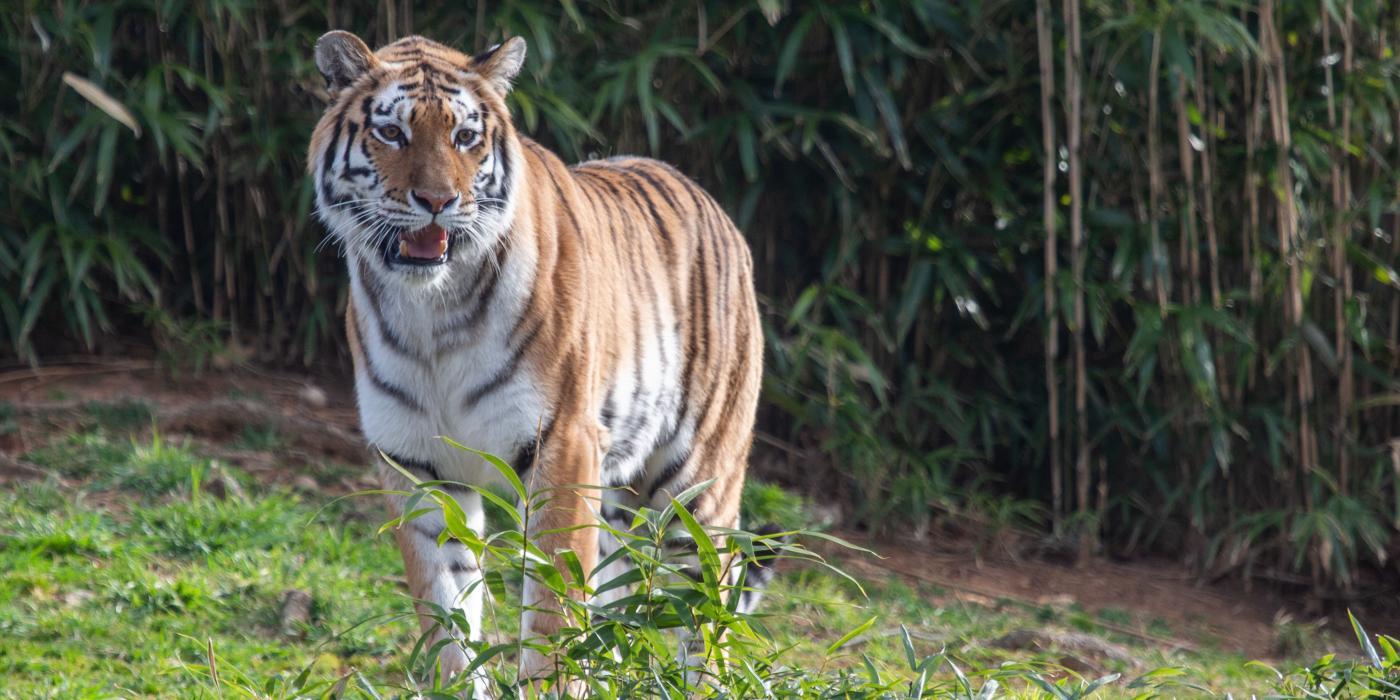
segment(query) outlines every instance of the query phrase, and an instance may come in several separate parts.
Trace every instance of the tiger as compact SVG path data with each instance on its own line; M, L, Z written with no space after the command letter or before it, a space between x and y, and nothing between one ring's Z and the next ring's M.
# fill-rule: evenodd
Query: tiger
M377 471L386 491L407 491L412 481L387 461L424 480L486 485L501 476L480 456L448 445L439 436L509 460L532 490L557 492L529 522L530 536L552 556L574 552L590 584L618 574L616 561L595 572L617 544L591 524L601 518L624 530L638 507L663 508L673 496L708 481L689 507L700 524L737 529L761 383L764 346L750 249L734 222L700 186L664 162L640 157L594 159L572 165L516 129L505 101L526 57L526 41L516 36L471 56L422 36L408 36L373 51L355 34L332 30L315 42L314 57L331 99L309 142L307 168L314 182L315 212L346 260L350 289L345 318L360 424L370 448L383 456ZM394 531L425 634L478 640L483 604L481 564L463 544L442 536L445 524L441 513L416 518ZM564 624L559 600L532 579L524 583L521 636L552 636ZM485 526L481 496L446 485L477 532ZM442 673L457 674L472 660L462 644L447 644L438 659ZM423 613L426 604L461 612L468 628L444 630ZM546 674L550 660L526 650L523 676ZM740 606L756 605L759 575L745 581ZM387 496L392 515L403 516L405 496Z

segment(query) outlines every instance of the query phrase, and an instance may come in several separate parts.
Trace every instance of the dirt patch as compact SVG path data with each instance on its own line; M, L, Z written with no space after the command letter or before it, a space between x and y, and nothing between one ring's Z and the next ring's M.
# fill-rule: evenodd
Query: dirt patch
M838 553L829 549L823 553L838 555L849 572L866 575L888 572L945 589L950 597L988 607L1004 603L1063 610L1077 609L1093 617L1095 625L1163 649L1234 651L1259 660L1273 657L1274 614L1288 607L1288 601L1268 594L1246 594L1226 586L1200 586L1178 566L1164 562L1117 563L1095 558L1081 568L1043 560L986 558L949 541L938 548L912 541L875 541L857 534L848 536L853 543L876 551L881 558Z
M253 401L289 414L303 415L354 432L358 431L352 380L347 374L328 373L320 377L248 368L228 371L209 371L196 375L172 375L148 361L91 359L44 366L40 368L9 368L0 370L0 401L18 404L38 404L64 401L83 402L116 402L139 400L162 409L178 409L220 398Z
M95 418L91 405L129 407L132 432L145 437L153 419L165 438L186 442L203 454L238 467L260 481L337 494L377 486L367 467L372 457L359 433L351 378L332 374L320 377L250 369L205 372L197 376L175 376L144 361L92 359L41 367L0 369L0 403L8 413L6 429L0 430L0 481L44 477L47 473L23 461L22 455ZM251 435L276 443L267 445L247 444Z

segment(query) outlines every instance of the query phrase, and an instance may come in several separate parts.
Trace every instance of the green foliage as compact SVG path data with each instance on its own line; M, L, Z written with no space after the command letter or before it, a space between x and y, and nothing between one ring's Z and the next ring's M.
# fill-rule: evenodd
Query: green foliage
M1336 654L1327 654L1310 666L1291 670L1285 673L1261 663L1254 664L1274 675L1278 681L1276 698L1380 698L1400 696L1400 640L1386 635L1369 635L1355 616L1349 616L1361 653L1361 659L1339 659Z
M219 697L306 698L433 697L426 670L434 650L414 646L420 632L396 574L401 565L390 536L375 536L380 509L374 499L303 499L249 479L248 497L217 499L190 482L149 502L133 503L117 477L132 452L153 450L151 443L93 433L69 436L60 445L101 445L110 459L88 461L84 477L65 471L66 484L19 482L0 492L0 694L0 698ZM1397 643L1389 637L1356 633L1363 642L1356 660L1331 655L1313 666L1246 669L1239 658L1213 651L1193 655L1132 646L1153 672L1113 665L1101 680L1064 673L1057 651L1012 655L988 642L1012 630L1055 626L1057 612L1028 615L1016 606L965 603L895 577L852 582L823 565L785 566L757 615L743 617L715 603L718 580L661 575L676 564L659 555L657 528L667 520L689 534L680 509L643 513L626 550L653 579L638 590L651 594L588 612L574 634L536 642L564 653L578 667L597 672L594 688L651 698L650 688L708 682L697 697L1017 698L1198 696L1232 690L1236 696L1355 697L1393 692ZM494 581L483 650L500 649L483 667L505 683L513 678L520 577L508 573ZM714 630L718 625L731 632L723 640L701 635L705 651L720 646L727 652L723 668L688 679L676 663L676 629ZM513 561L528 549L515 518L500 512L498 529L465 535ZM279 609L288 589L307 591L313 599L311 619L286 630ZM170 473L198 474L208 458L191 450L161 445ZM26 455L41 466L60 472L73 452L67 447ZM759 487L761 504L782 501L770 487ZM419 485L425 504L436 504L432 483ZM781 549L783 556L811 557L796 545Z
M157 498L173 491L191 488L208 469L208 461L197 457L184 446L171 444L154 431L150 437L139 441L135 438L115 439L104 429L69 434L28 455L38 463L54 465L59 472L70 476L95 478L101 486L119 488L144 498ZM149 417L149 410L141 404L93 404L86 409L90 414L103 417L104 422L123 424L144 410Z
M1045 264L1041 118L1055 121L1054 165L1065 159L1064 26L1058 3L1048 3L1055 95L1042 115L1034 2L780 2L764 0L454 4L338 3L291 8L277 3L23 2L0 19L0 162L0 184L10 199L0 216L0 339L23 360L147 325L166 356L197 369L226 348L279 365L343 356L337 319L346 298L341 262L319 253L302 158L323 94L308 48L326 28L351 28L376 45L416 30L470 51L509 34L526 37L531 51L511 104L523 130L571 159L630 152L661 156L697 178L725 204L752 242L767 324L764 430L824 460L802 466L852 505L859 521L882 528L922 528L944 513L1053 528L1122 553L1175 553L1208 575L1256 575L1351 591L1375 586L1400 522L1391 438L1400 430L1397 335L1400 269L1394 38L1400 31L1393 2L1273 3L1286 97L1263 88L1275 54L1264 35L1263 2L1089 2L1083 12L1084 244L1081 277L1070 271L1068 186L1061 175L1049 194L1060 239L1053 273ZM1086 370L1076 381L1067 355L1076 299L1083 299ZM1051 435L1048 382L1057 388L1058 440ZM1047 329L1063 336L1046 373ZM1056 504L1051 464L1070 487Z
M815 523L807 500L777 485L750 478L745 483L741 498L741 511L744 523L756 529L765 526L775 526L782 529L813 529L823 523Z
M553 558L521 533L529 531L532 512L556 496L548 490L529 493L508 465L493 456L478 452L500 470L521 506L518 512L501 503L514 517L515 529L479 534L454 515L456 504L440 482L416 480L413 491L397 492L415 504L436 503L448 527L445 535L469 547L485 567L491 617L519 615L520 610L505 603L520 593L508 588L501 571L520 572L554 594L564 627L550 637L474 642L448 639L429 645L437 629L469 626L462 612L424 605L433 624L413 647L405 666L415 697L477 697L478 682L485 679L490 697L713 698L754 697L785 698L831 697L989 699L1008 689L1008 695L1073 700L1094 697L1121 682L1117 672L1090 679L1034 664L1006 663L994 668L965 668L946 649L923 655L906 624L897 626L903 656L891 667L860 653L860 663L828 669L828 662L866 637L882 616L869 616L827 644L817 664L790 663L791 648L776 641L766 622L768 615L739 613L732 602L739 589L727 584L726 567L748 561L803 560L841 573L805 547L787 540L726 529L707 530L692 517L685 506L709 484L700 484L675 497L664 510L637 509L627 530L615 528L602 520L592 526L606 530L622 544L614 557L625 557L635 569L615 580L581 583L583 570L567 565L578 563L567 551ZM1276 671L1279 691L1312 697L1356 697L1398 690L1391 672L1400 667L1396 640L1381 635L1373 642L1353 617L1352 622L1368 662L1337 662L1334 654L1287 676ZM207 664L189 667L213 685L252 696L276 698L323 697L378 698L397 689L379 686L356 670L319 680L312 664L299 671L263 679L235 668L219 680L217 658L211 646ZM1121 684L1136 697L1159 697L1175 691L1210 692L1176 668L1161 667ZM446 681L434 673L437 657L447 644L460 644L472 660L462 675ZM527 648L556 660L544 677L520 679L516 658ZM588 595L624 585L632 593L604 606L586 602ZM691 538L696 558L670 559L678 533ZM382 529L404 526L408 520L435 510L409 505L407 515L385 524ZM466 485L489 499L496 492ZM783 537L816 536L795 531ZM852 547L828 535L822 538Z

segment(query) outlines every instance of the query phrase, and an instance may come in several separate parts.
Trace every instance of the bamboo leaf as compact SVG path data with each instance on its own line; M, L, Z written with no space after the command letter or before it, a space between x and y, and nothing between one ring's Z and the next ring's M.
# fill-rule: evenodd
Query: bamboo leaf
M878 620L878 615L871 617L856 627L849 631L839 639L827 647L826 653L832 654L844 646L849 642L870 628Z
M141 137L141 129L132 113L120 102L111 96L99 86L84 78L70 72L64 72L63 81L80 95L114 119L131 130L136 137Z

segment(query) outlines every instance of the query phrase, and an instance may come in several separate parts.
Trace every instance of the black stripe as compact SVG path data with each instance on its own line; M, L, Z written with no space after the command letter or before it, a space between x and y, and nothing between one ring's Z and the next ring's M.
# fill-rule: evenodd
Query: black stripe
M426 481L441 481L443 480L441 475L431 462L405 457L385 451L385 454L390 460L408 470L420 472L428 477Z
M670 209L679 214L681 209L679 204L668 189L651 173L639 165L632 165L628 166L620 166L625 170L636 175L649 183L661 196L666 202Z
M667 281L672 305L679 303L679 292L678 283L681 276L673 272L676 266L676 244L670 232L666 230L654 202L647 193L646 187L639 183L637 189L640 194L646 197L646 203L655 223L655 227L662 239L661 244L662 252L667 265ZM680 221L684 223L684 218L676 201L665 187L644 168L624 166L624 170L639 177L656 189Z
M704 336L708 330L709 322L708 289L705 237L702 230L696 237L696 258L689 302L690 320L690 346L687 353L687 361L682 384L687 392L691 388L696 363L701 359L709 360L709 344Z
M633 195L643 201L653 223L653 230L661 239L660 248L668 270L674 267L675 262L674 258L675 254L672 235L666 228L650 192L646 186L637 181L633 188L629 188Z
M419 520L414 520L412 523L413 529L420 535L436 542L446 528L441 528L435 531Z
M490 255L484 256L478 266L474 282L458 300L470 300L471 304L465 313L458 316L446 327L434 329L434 339L439 340L472 329L486 316L484 312L489 302L493 298L500 275L499 268L504 265L504 259L508 252L508 247L502 246L496 253L496 266L489 265Z
M406 390L388 382L378 375L372 362L370 353L367 351L363 353L366 372L373 386L381 392L393 399L405 407L419 413L424 413L424 408ZM366 347L360 326L358 322L355 326L357 338L362 348Z
M339 115L335 122L331 138L327 144L323 154L322 171L323 179L329 179L332 167L334 163L338 144L342 133L342 119L343 115Z
M734 316L719 313L723 310L733 308L729 301L731 272L731 259L732 253L730 237L725 235L722 228L710 228L709 232L715 245L715 266L718 288L713 304L716 311L717 345L722 357L727 354L729 339L728 329ZM724 366L723 358L718 364Z
M464 398L462 405L463 410L467 410L486 396L498 389L510 378L514 375L526 351L543 328L545 322L541 320L535 324L533 329L529 333L521 342L517 344L509 360L494 375L490 380L469 392Z
M359 124L350 123L348 125L348 133L345 140L345 147L343 157L346 167L349 168L351 150L354 144L354 141L359 130Z
M708 228L703 206L690 188L685 188L690 194L696 206L696 211L701 220L695 235L696 258L689 290L688 307L690 314L688 326L689 345L686 349L682 383L682 411L677 427L684 424L692 413L692 394L696 365L703 359L708 361L710 354L710 344L706 335L709 326L708 283L706 277L705 234ZM700 440L700 430L710 402L713 398L712 392L706 392L699 411L695 415L695 434L692 438L692 444Z
M475 573L480 571L480 567L471 562L461 558L457 558L452 560L449 566L449 571L454 574L460 574Z
M637 270L645 279L647 289L649 293L658 344L664 331L664 326L660 309L660 287L657 282L656 277L657 272L651 264L644 264ZM626 189L629 198L640 210L641 206L639 199L644 197L644 193L639 186ZM654 238L647 235L643 229L638 237L640 249L648 249L656 242ZM672 267L671 252L668 245L661 245L662 256L666 259L666 266L668 270ZM651 209L659 231L660 222L655 217L655 210L649 198L645 205ZM638 228L642 228L639 221Z
M348 196L338 196L331 190L331 181L328 176L321 181L321 197L326 206L341 205L351 200Z
M463 275L461 280L471 279L471 285L456 285L454 297L449 301L444 300L444 306L450 307L462 304L473 299L478 289L484 280L483 273L489 261L488 255L482 255L476 262L470 275ZM499 249L496 253L498 260L502 257Z
M378 280L364 258L359 258L360 278L366 280L365 295L370 303L370 310L373 314L377 330L384 343L394 351L420 365L425 365L426 361L411 350L389 325L383 312L379 295L379 290ZM374 280L373 289L369 284L368 280Z
M717 399L721 399L719 406L723 407L723 400L728 395L720 396L719 377L714 377L703 387L704 395L699 405L699 409L695 414L695 431L692 437L692 443L696 444L708 439L710 433L702 431L705 421ZM723 361L708 363L712 366L725 367ZM706 341L706 356L709 357L711 344ZM725 348L719 347L718 351L723 353Z
M680 473L689 460L692 452L688 449L684 455L668 463L655 478L648 490L648 502L652 501L663 487L668 486Z
M514 167L514 162L510 150L507 146L503 145L499 150L497 157L499 162L497 168L497 172L500 176L500 183L498 187L498 197L503 200L507 200L511 194L510 190L512 181L510 175Z
M628 530L632 518L631 514L619 507L615 506L605 500L602 505L601 511L605 521L615 529L622 531Z
M611 431L616 415L615 400L613 392L609 391L600 412L599 423L606 429Z
M532 439L527 441L518 448L511 464L517 473L517 476L522 476L527 473L534 465L536 458L536 452L537 448L535 439Z
M729 341L728 329L737 324L737 317L732 315L726 317L718 313L720 309L733 308L728 299L728 291L731 271L727 266L716 270L721 288L719 296L712 306L716 311L716 319L720 338L716 348L722 356L715 366L728 368L730 372L727 383L720 385L720 377L714 376L698 418L702 424L710 406L718 398L721 406L737 391L741 370L737 363L728 361L729 349L738 352L744 347ZM731 252L729 236L725 235L725 228L711 228L709 233L720 243L726 253ZM697 429L696 440L704 439ZM723 217L723 212L715 211L718 216ZM725 389L722 395L718 393L721 388Z
M382 379L371 367L367 367L371 381L375 388L394 399L405 407L419 413L424 412L424 408L409 394L405 390Z

